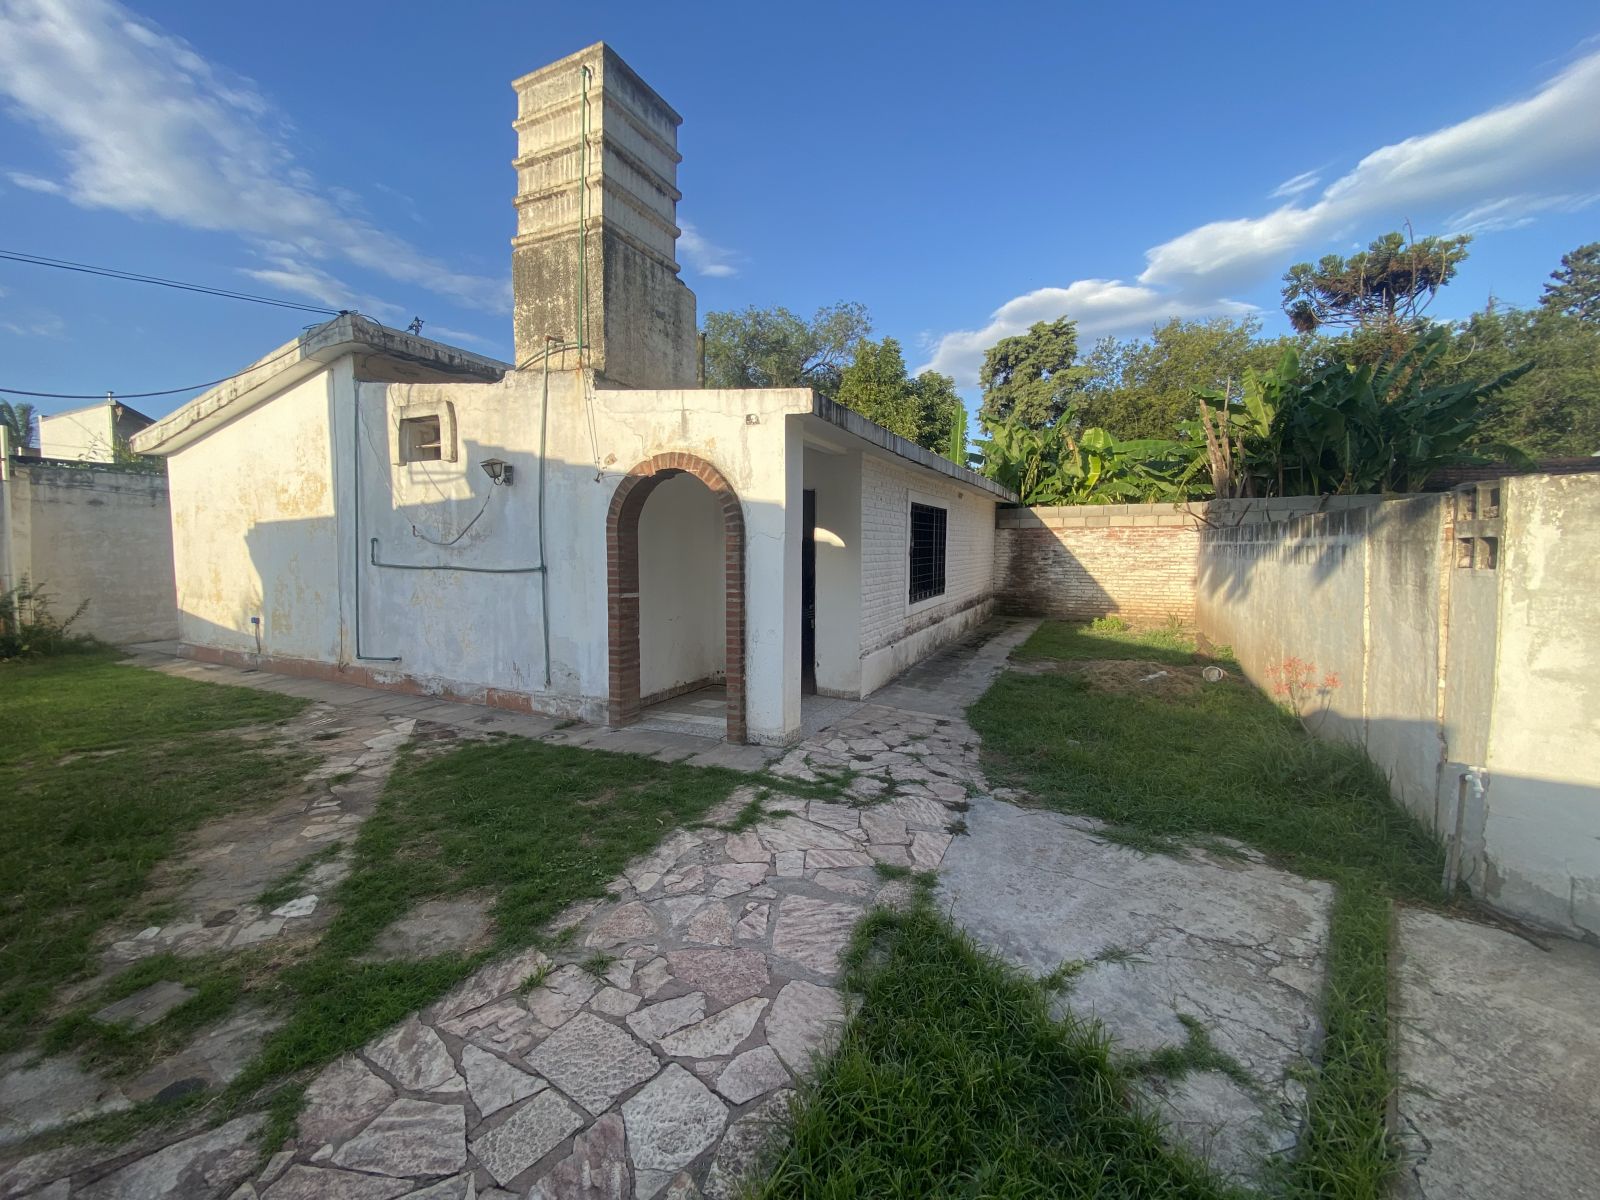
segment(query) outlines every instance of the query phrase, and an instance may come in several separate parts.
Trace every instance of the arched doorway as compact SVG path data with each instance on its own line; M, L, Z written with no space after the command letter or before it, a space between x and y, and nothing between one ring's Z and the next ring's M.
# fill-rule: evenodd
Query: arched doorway
M685 475L691 475L708 489L721 519L721 569L723 660L727 697L727 740L743 744L747 735L745 715L744 530L742 507L729 482L713 465L688 453L659 454L633 468L619 485L611 503L607 521L610 721L614 725L627 725L638 718L642 701L640 523L648 499L664 482Z

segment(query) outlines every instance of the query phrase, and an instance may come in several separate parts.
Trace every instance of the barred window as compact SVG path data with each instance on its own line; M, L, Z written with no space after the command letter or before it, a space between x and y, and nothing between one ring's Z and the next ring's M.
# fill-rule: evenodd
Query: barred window
M909 602L914 603L944 594L946 585L946 554L947 510L912 502L910 514L909 578Z

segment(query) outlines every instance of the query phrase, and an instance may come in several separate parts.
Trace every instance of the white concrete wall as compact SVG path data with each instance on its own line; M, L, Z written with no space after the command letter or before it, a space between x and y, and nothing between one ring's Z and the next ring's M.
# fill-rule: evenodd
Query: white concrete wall
M1456 536L1466 531L1452 495L1333 498L1327 512L1294 516L1266 505L1212 504L1201 538L1196 622L1214 642L1231 645L1249 678L1270 689L1269 668L1292 655L1340 677L1324 718L1314 710L1306 724L1316 734L1357 742L1385 773L1396 799L1442 841L1459 833L1460 876L1480 898L1506 912L1574 936L1600 939L1600 634L1595 619L1600 573L1600 475L1520 477L1501 481L1500 556L1495 570L1456 566ZM1470 771L1482 781L1482 793L1461 782Z
M723 516L717 499L699 479L687 474L674 477L658 485L646 499L639 521L641 697L646 698L725 675L726 611Z
M861 452L833 453L807 448L804 455L805 487L816 492L815 552L816 556L815 670L817 687L820 694L853 697L861 696L861 565L862 559Z
M919 661L939 645L961 635L988 616L993 606L995 555L995 497L965 484L867 453L862 457L862 694L869 694ZM947 509L946 589L943 595L912 605L909 601L909 508L913 501Z
M257 651L257 629L249 618L259 617L260 649L269 654L331 663L340 661L343 648L340 618L339 561L354 549L336 537L330 416L336 372L350 370L347 362L308 378L267 405L258 407L219 429L192 448L168 459L172 504L173 551L181 639L187 643L249 653Z
M110 404L81 411L39 416L39 452L42 457L67 460L113 462L114 439L113 414Z
M9 545L0 590L14 586L23 575L51 598L51 611L63 621L87 600L87 607L71 629L116 644L174 638L178 632L167 480L163 475L102 468L64 468L11 463L0 489L0 531Z
M1589 939L1600 940L1600 624L1600 476L1524 476L1501 482L1504 506L1496 680L1488 756L1489 780L1484 828L1484 895L1499 907L1583 932Z
M567 372L550 375L546 514L551 684L545 687L538 575L495 575L444 569L404 571L361 564L363 644L369 656L399 655L395 672L467 691L489 687L532 693L541 709L603 721L609 685L605 522L612 497L627 470L659 453L688 452L709 461L727 477L742 503L746 528L746 716L752 741L783 742L799 728L798 572L799 438L787 436L786 415L810 410L805 391L649 392L594 387L592 375ZM358 385L363 419L379 447L362 440L361 538L379 537L383 561L456 568L537 565L537 480L542 374L528 370L497 384ZM453 404L461 454L457 463L395 466L386 442L401 407ZM514 464L516 483L498 490L477 526L450 548L429 545L411 534L411 526L451 537L477 512L490 487L477 462L493 455ZM341 495L355 481L341 475Z

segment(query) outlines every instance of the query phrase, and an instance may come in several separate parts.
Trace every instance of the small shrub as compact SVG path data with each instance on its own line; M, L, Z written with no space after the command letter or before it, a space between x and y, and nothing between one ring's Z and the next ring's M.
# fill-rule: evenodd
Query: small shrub
M1107 615L1093 619L1090 625L1091 630L1098 633L1117 632L1126 632L1130 627L1128 623L1120 617L1115 615Z
M29 657L60 654L89 648L94 645L93 638L70 634L70 629L88 607L88 600L83 601L65 621L57 618L51 610L51 597L24 575L13 588L0 592L0 661Z

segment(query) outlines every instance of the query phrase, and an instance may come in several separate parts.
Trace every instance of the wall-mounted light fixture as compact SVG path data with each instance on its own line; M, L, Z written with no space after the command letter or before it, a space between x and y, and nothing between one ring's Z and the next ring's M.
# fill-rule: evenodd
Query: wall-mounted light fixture
M491 458L480 463L481 467L491 480L494 486L509 486L513 480L514 470L513 466L505 461L497 458Z

